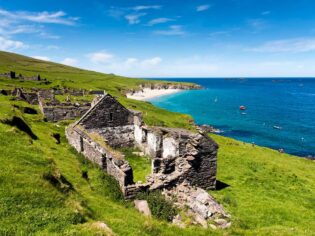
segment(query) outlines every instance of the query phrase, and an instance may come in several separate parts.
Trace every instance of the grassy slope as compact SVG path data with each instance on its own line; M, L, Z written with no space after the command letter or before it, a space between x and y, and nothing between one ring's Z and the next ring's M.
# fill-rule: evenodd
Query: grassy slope
M219 201L223 203L233 216L234 225L241 234L247 233L253 235L315 235L315 162L284 154L281 154L276 151L266 148L255 146L220 136L213 135L213 137L220 145L218 164L218 180L219 180L231 186L212 193Z
M46 78L53 83L49 85L40 85L37 83L27 81L22 83L17 80L8 80L0 77L0 89L17 87L34 88L32 87L47 88L58 86L89 90L100 89L105 90L112 95L117 97L121 103L132 109L142 111L144 115L145 122L150 125L164 125L172 127L179 127L191 129L191 117L177 113L171 113L163 109L159 109L148 103L131 100L122 95L122 92L132 89L136 89L141 84L148 83L146 80L129 78L108 74L104 74L80 69L59 64L39 60L15 54L0 51L0 73L8 72L11 70L19 74L26 76L32 76L40 74L42 78ZM160 81L151 81L150 83L160 83Z
M28 123L39 139L34 140L14 127L0 123L0 233L22 234L33 233L38 235L49 234L93 234L97 231L90 223L96 221L104 221L119 235L158 235L305 235L312 235L315 228L315 162L281 154L266 148L256 147L219 136L212 136L220 145L218 168L218 179L231 186L212 193L226 208L233 215L233 227L225 231L214 231L191 227L183 230L162 222L144 218L129 205L113 197L113 190L110 179L96 167L83 161L81 157L71 150L64 137L64 124L43 123L41 115L27 115L11 105L30 106L22 102L11 102L8 97L0 96L0 119L10 118L14 115L21 117ZM189 117L158 109L147 103L130 101L120 96L117 88L133 86L139 81L69 68L44 62L38 62L11 54L0 53L0 70L9 70L13 59L19 63L18 68L11 68L20 73L31 71L29 75L36 73L44 74L42 67L45 68L49 81L58 78L53 84L62 83L67 78L79 82L66 84L84 88L101 88L111 91L130 107L143 111L147 122L177 127L189 127ZM74 189L68 193L61 192L42 177L53 165L72 184ZM61 144L56 144L51 134L57 132L62 134ZM88 172L89 180L82 178L82 170ZM0 79L0 87L9 82ZM48 74L49 69L54 72Z

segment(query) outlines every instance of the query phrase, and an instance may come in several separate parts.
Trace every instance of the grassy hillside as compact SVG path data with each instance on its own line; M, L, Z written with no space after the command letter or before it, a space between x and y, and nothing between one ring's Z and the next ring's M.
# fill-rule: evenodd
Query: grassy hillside
M149 103L136 101L127 99L123 94L126 91L139 88L139 84L146 84L161 83L161 81L152 81L148 82L147 80L130 78L84 70L55 63L43 61L7 52L0 51L0 73L15 71L17 75L21 74L24 76L35 76L40 74L42 78L46 78L53 83L46 85L30 81L20 82L18 80L9 80L0 77L0 88L5 89L11 89L15 87L34 88L32 87L42 88L65 87L78 89L95 90L105 90L112 95L117 97L122 104L132 109L142 111L144 116L145 122L150 125L157 125L173 127L180 127L190 129L192 120L189 116L177 113L171 113L165 110L156 108ZM168 84L174 84L172 81ZM181 83L184 84L191 84L189 83Z
M315 162L279 153L270 149L254 146L216 135L211 136L220 144L218 163L218 179L223 189L210 192L231 213L233 225L229 230L207 230L194 226L185 229L181 229L161 221L145 218L133 208L131 204L123 200L114 181L97 167L86 161L68 145L64 135L64 130L67 122L55 124L44 122L38 108L23 102L12 101L10 97L0 96L0 235L106 235L106 230L99 228L97 222L104 222L118 235L315 235ZM147 123L178 127L190 127L191 120L189 116L173 113L157 108L146 102L132 101L123 97L119 91L142 82L141 80L131 79L81 70L56 64L40 61L1 52L0 57L0 72L11 70L31 75L40 73L53 82L52 87L57 84L86 89L105 89L119 98L121 102L134 109L143 110ZM24 114L23 107L31 107L37 110L38 114ZM0 88L11 85L8 79L0 79ZM61 134L61 143L57 144L53 134ZM30 128L33 133L19 125L22 121ZM24 82L23 86L34 87L34 84ZM14 121L13 117L20 118L20 123Z

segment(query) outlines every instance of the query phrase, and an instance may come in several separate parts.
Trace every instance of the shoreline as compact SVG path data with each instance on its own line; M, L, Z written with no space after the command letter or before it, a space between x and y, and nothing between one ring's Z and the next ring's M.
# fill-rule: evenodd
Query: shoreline
M126 94L127 98L137 100L143 101L147 101L151 99L167 95L178 93L184 91L184 89L175 89L171 88L165 89L159 89L143 88L142 90L134 92L135 93L128 93Z

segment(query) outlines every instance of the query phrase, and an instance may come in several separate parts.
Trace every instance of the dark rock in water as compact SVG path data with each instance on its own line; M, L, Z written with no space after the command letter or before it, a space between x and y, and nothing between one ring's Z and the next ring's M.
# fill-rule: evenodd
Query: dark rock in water
M306 159L310 160L315 161L315 156L307 155L309 156L305 157Z
M221 133L224 132L220 130L213 127L214 126L207 125L203 124L205 125L201 125L197 126L201 132L206 133Z

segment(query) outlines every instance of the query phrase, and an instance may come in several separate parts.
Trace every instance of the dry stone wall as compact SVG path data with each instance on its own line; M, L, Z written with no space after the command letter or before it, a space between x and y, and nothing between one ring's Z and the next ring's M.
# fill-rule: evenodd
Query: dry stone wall
M96 103L94 107L90 112L83 116L80 122L85 129L101 129L107 127L116 127L128 125L132 125L133 123L134 114L130 111L121 105L111 96L108 95L103 97L102 102Z
M133 175L132 170L128 162L127 162L109 148L103 147L98 143L91 138L83 131L76 127L70 126L66 130L66 136L70 144L80 153L81 153L88 159L92 162L97 164L109 174L113 176L118 182L123 192L124 192L125 186L133 184Z
M40 102L39 105L40 105L40 109L44 115L44 116L48 121L52 122L56 122L62 120L73 120L82 116L90 109L90 105L78 106L61 104L53 106L48 106Z
M214 189L216 182L216 171L217 153L218 145L205 134L200 133L196 134L191 133L184 130L176 129L156 128L141 127L135 124L135 140L138 147L146 154L152 157L153 174L159 174L158 178L154 177L150 178L155 187L156 188L165 187L166 183L175 181L180 182L186 180L193 185L208 189ZM177 181L173 179L177 177Z

